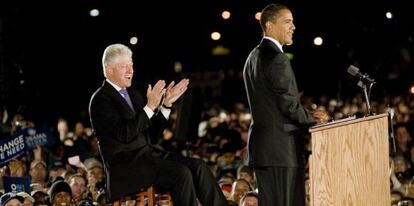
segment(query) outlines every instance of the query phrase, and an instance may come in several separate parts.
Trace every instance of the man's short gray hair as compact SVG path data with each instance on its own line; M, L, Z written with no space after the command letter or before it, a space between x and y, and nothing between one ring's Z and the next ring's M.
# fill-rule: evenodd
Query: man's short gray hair
M123 55L127 55L131 57L132 57L132 53L131 49L124 45L119 43L117 44L113 44L108 46L104 51L102 59L103 72L105 77L106 77L106 70L107 66L112 64L116 61L118 56Z

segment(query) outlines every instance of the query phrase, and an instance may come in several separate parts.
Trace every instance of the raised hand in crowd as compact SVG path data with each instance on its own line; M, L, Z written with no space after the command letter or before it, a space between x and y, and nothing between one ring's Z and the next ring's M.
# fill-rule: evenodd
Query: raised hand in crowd
M36 145L36 148L33 149L34 159L35 160L42 160L42 147L40 145Z
M21 177L25 176L26 170L26 168L23 161L16 159L9 162L8 166L10 170L10 176L15 177Z

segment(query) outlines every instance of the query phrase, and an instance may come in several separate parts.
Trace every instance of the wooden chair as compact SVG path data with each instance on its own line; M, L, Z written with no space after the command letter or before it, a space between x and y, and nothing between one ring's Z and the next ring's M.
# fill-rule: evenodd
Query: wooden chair
M173 206L171 196L168 194L159 193L155 193L155 191L154 186L149 186L149 187L140 191L139 193L122 197L116 201L113 202L112 206L146 206L146 205L150 206L154 206L157 202L161 203L161 206Z
M156 194L155 195L155 202L160 204L158 205L160 206L173 206L172 198L171 198L170 194L166 193L158 193Z

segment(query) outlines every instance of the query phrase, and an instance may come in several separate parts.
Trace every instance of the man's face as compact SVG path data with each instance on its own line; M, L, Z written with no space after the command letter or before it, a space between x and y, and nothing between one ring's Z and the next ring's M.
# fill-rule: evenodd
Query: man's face
M76 198L80 198L80 197L85 190L86 190L86 186L85 179L81 177L73 177L70 182L70 186L72 190L72 193L74 197L74 200L76 196Z
M398 159L394 160L394 169L395 173L401 172L405 172L407 170L407 166L406 162L402 159Z
M232 194L233 200L237 203L239 203L243 195L244 195L249 191L250 191L249 185L244 181L235 181L233 184L233 189Z
M102 182L104 178L104 174L102 168L98 167L95 167L87 171L87 174L88 178L94 177L97 182Z
M397 141L401 144L406 144L410 141L411 141L410 133L408 131L406 127L401 127L397 128L395 136L396 136Z
M114 62L107 66L107 78L112 82L118 86L122 88L126 88L131 86L134 69L133 71L133 65L132 58L128 55L119 55L115 60Z
M295 25L293 23L293 17L291 12L287 9L283 9L278 12L276 20L272 22L272 21L267 22L267 30L266 34L275 39L281 44L284 45L289 45L293 44L293 34L295 29Z
M238 178L244 179L249 182L250 182L254 179L253 178L249 173L245 172L240 172L240 177Z
M47 171L46 167L42 164L37 164L35 167L31 168L30 172L30 176L31 176L33 181L36 182L42 182L46 180L47 175Z
M54 206L70 206L71 197L69 193L65 192L60 192L58 193L54 196L53 203Z
M258 199L255 197L247 196L244 201L244 203L240 206L258 206Z

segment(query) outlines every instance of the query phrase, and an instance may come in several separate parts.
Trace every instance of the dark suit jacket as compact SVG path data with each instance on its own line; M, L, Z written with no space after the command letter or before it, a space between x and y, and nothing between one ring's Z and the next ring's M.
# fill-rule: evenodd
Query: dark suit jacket
M252 115L252 122L250 127L248 147L249 149L249 165L254 167L267 166L294 167L303 166L302 156L303 148L301 142L303 139L303 130L311 125L315 124L315 119L301 106L295 77L288 58L274 43L267 39L263 39L259 45L251 51L245 64L243 75L249 103Z
M91 122L99 141L100 150L104 164L106 176L106 185L107 189L106 193L110 201L117 199L122 195L132 194L147 186L151 185L155 178L155 168L157 163L150 155L149 151L157 150L151 144L150 136L155 138L165 128L167 121L161 112L154 115L150 120L143 109L145 105L143 98L135 90L127 89L135 110L134 112L115 88L104 80L103 85L92 95L89 106L89 110Z

